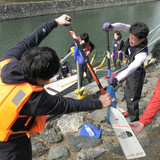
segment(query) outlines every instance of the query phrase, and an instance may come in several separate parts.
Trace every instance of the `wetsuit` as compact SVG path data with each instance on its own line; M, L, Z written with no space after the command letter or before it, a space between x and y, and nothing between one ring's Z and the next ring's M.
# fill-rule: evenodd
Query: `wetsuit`
M119 58L118 56L118 51L122 51L124 46L124 41L122 40L114 40L113 51L113 60L115 68L115 72L116 71L118 70L121 69L121 65L120 61L117 65L117 60L118 58L122 61L123 57L123 56L122 52L119 56Z
M34 122L34 117L41 115L47 115L67 113L79 111L86 111L98 109L102 109L102 104L100 100L76 100L69 98L65 98L61 96L53 96L49 94L44 90L39 92L33 92L28 100L19 112L20 115L32 116ZM39 26L35 31L25 38L20 42L13 48L6 53L0 60L1 61L8 59L12 59L1 71L1 75L2 82L9 85L12 84L18 84L27 82L31 83L24 76L21 70L21 65L20 60L22 55L26 50L39 45L42 40L57 26L56 20L52 20ZM18 134L8 138L8 142L0 142L0 160L32 160L32 150L30 138L27 137L26 134ZM22 120L14 122L14 128L19 128L22 124ZM3 90L0 89L1 95ZM32 85L37 85L36 83Z
M127 68L121 72L116 76L117 80L120 81L126 78L125 92L124 95L127 103L127 107L129 114L131 122L139 120L139 106L138 104L140 100L141 96L142 89L145 76L145 74L144 63L148 54L147 41L147 39L139 45L134 47L131 47L128 40L126 41L124 49L124 53L127 57L128 61L127 66ZM127 32L129 32L130 25L128 25L121 23L115 23L111 25L114 27L114 30L121 30Z

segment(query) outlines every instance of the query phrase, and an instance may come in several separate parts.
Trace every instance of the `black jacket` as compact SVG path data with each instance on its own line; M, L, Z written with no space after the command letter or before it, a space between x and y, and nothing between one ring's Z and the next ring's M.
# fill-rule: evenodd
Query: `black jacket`
M64 63L60 65L60 68L59 73L61 77L66 77L68 73L72 73L72 69L71 64L67 61L64 62Z

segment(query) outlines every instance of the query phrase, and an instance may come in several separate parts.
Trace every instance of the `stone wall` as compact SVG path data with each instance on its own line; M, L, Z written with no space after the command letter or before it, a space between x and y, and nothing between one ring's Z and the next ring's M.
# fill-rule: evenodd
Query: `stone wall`
M23 3L7 4L1 4L0 7L0 20L4 20L11 19L20 18L37 16L53 14L58 13L65 13L73 11L85 10L98 8L115 6L132 4L139 3L155 1L158 1L156 0L60 0L58 1L52 1L54 2L49 1L43 2L27 3Z

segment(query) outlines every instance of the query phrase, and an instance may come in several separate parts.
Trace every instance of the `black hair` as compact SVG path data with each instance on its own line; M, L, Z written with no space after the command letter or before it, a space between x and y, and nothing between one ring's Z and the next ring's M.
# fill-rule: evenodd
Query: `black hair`
M21 69L25 77L26 78L30 81L36 83L39 79L48 80L54 76L58 71L60 66L59 59L55 51L52 49L48 47L34 47L24 52L21 58Z
M88 33L85 33L85 32L80 35L81 40L84 40L86 44L88 41L89 43L89 37Z
M154 58L160 59L160 40L158 40L154 45L151 51L153 59Z
M135 22L135 23L131 25L129 32L135 36L139 39L141 39L146 38L149 32L149 28L148 27L145 23L141 22Z
M113 33L118 35L118 39L119 41L122 37L121 33L118 31L117 31Z

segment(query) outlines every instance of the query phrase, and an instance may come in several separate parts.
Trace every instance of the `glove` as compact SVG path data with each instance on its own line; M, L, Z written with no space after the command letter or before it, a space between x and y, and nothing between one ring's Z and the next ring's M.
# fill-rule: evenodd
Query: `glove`
M132 130L136 136L143 130L144 126L141 122L137 121L130 123L129 124Z
M102 30L105 31L112 30L113 29L113 25L112 27L111 23L107 22L103 24Z
M117 84L118 81L117 78L116 78L112 76L108 79L107 80L108 84Z

